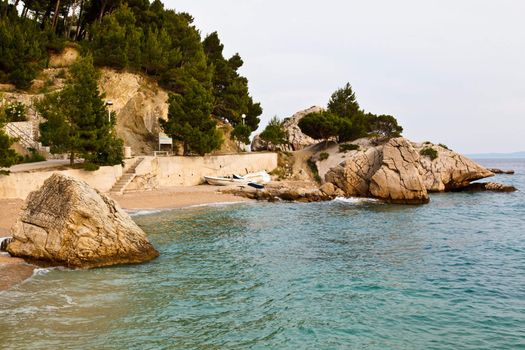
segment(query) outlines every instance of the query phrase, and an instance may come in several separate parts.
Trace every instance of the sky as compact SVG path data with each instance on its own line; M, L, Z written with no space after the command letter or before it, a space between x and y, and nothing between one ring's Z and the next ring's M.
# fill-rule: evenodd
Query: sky
M442 143L459 152L468 153L525 151L525 1L519 0L395 0L327 0L321 1L301 0L166 0L166 7L191 13L202 36L217 31L225 47L225 57L239 52L245 63L240 73L248 78L251 96L263 106L262 127L274 115L283 118L313 105L326 106L331 93L348 82L352 85L361 108L374 114L393 114L404 128L404 135L412 140Z

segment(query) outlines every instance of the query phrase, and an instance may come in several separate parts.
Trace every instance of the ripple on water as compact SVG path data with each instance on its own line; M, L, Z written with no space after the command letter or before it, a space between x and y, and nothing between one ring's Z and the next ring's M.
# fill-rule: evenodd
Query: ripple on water
M338 200L328 203L294 204L284 203L194 208L135 216L162 254L158 259L143 265L115 267L93 270L40 270L28 281L0 294L0 349L60 348L193 349L269 349L352 348L361 349L518 349L525 345L525 241L522 236L525 225L525 197L522 191L510 194L476 193L435 194L430 204L422 206L402 206L358 199ZM525 163L519 163L515 177L495 178L525 189Z

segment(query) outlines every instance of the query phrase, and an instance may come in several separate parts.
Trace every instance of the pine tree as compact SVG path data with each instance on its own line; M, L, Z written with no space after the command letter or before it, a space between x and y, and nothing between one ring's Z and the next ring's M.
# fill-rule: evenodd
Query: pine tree
M222 142L222 136L220 132L217 128L217 122L211 116L213 96L209 90L195 79L191 77L181 83L181 93L174 94L170 94L169 101L168 121L161 121L161 125L164 131L171 137L182 144L184 155L196 154L203 155L219 148Z
M19 157L15 151L10 148L14 141L5 133L3 129L7 121L4 110L0 108L0 167L9 167L12 165L17 163Z
M86 163L92 163L102 165L112 165L122 163L122 140L116 138L114 129L115 117L109 115L102 95L99 91L97 83L98 73L93 66L92 57L86 57L78 60L70 69L70 75L63 90L59 92L47 95L38 103L37 108L45 122L40 125L41 141L44 145L51 146L51 153L69 153L72 165L76 156L84 157Z

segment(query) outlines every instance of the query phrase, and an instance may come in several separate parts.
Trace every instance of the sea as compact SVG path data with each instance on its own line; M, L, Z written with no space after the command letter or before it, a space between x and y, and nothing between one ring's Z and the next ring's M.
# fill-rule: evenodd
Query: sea
M429 205L409 206L384 204L378 201L353 198L321 203L251 203L198 207L158 212L138 212L134 217L161 253L159 258L147 264L86 270L38 269L29 280L0 293L0 349L403 349L525 349L525 160L476 160L487 166L516 170L516 175L498 175L490 180L515 185L520 191L512 193L452 193L432 194Z

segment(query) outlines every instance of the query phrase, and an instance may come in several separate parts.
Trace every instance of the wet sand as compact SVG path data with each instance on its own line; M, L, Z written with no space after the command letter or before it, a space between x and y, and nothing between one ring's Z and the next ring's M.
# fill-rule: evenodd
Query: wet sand
M203 185L201 186L167 188L149 191L143 191L131 192L120 195L111 195L121 206L125 210L132 211L158 209L182 208L197 205L250 201L248 199L218 192L221 187ZM31 276L35 267L26 263L21 259L5 256L0 256L0 291L9 288ZM9 236L9 229L14 224L23 205L23 201L18 199L0 199L0 237Z

